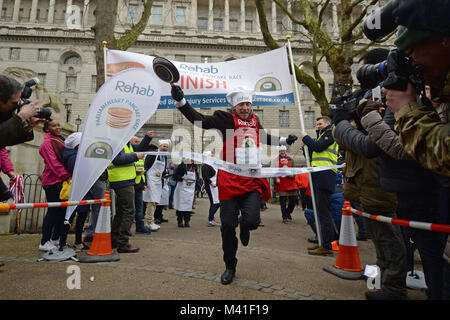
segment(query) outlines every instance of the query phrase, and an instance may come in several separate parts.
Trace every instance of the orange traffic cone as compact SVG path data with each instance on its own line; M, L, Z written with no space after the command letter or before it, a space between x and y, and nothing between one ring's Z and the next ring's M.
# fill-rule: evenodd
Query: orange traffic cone
M116 261L120 260L118 253L112 249L111 242L111 212L110 207L111 203L110 196L110 192L106 190L105 195L106 202L102 203L98 218L94 236L90 249L87 253L85 252L82 253L79 258L80 262L99 262Z
M350 210L351 205L349 201L345 201L344 204L341 225L340 232L338 256L334 265L324 267L324 270L345 279L362 279L362 272L364 269L360 261L353 221L353 216Z
M339 252L339 248L338 241L336 240L332 242L332 250L337 252L338 250Z

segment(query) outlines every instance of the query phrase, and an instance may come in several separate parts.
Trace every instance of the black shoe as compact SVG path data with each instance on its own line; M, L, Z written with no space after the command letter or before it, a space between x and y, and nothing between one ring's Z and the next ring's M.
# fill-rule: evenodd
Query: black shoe
M247 229L241 227L240 230L240 239L243 246L247 246L249 242L250 235L250 231Z
M4 266L4 263L0 261L0 267Z
M190 226L189 222L185 222L184 225L185 228L189 228Z
M117 247L117 251L120 253L134 253L138 252L140 248L134 247L133 247L129 244L128 244L124 246L119 246Z
M166 223L169 221L166 219L162 218L161 221L161 223Z
M179 222L181 223L178 223L178 227L181 228L185 227L184 226L183 223Z
M307 239L308 242L317 244L318 242L318 241L317 237L312 237Z
M221 283L225 285L230 283L232 282L235 275L235 269L228 269L228 267L222 275L221 278Z
M390 293L385 290L381 289L379 290L373 291L369 291L365 293L366 299L369 300L405 300L408 298L406 297L398 296Z
M159 225L159 223L160 225L162 221L158 219L156 219L155 218L154 223Z

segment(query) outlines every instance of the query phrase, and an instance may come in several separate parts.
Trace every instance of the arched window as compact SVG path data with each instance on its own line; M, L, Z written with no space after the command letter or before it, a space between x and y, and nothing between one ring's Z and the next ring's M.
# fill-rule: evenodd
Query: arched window
M77 55L71 55L64 59L64 64L80 65L81 63L81 58Z

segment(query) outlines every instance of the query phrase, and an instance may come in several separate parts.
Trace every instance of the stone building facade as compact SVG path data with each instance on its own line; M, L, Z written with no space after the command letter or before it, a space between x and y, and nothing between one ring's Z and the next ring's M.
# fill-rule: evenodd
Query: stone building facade
M95 94L96 70L95 48L93 33L95 1L89 0L0 0L0 72L17 68L30 69L41 81L46 90L59 99L59 119L67 124L66 131L76 130L76 119L84 119L90 103ZM161 1L155 0L147 27L129 51L145 54L162 56L172 60L191 62L216 62L242 58L262 53L268 50L263 41L254 0L171 0ZM291 35L295 63L303 66L306 71L311 70L310 55L310 44L306 41L299 27L293 26L285 14L272 1L266 1L269 26L275 39L283 44L286 34ZM153 129L157 139L171 137L177 143L183 139L179 136L173 136L173 132L187 132L193 137L193 127L176 109L159 110L143 127L138 135L143 135L146 130ZM254 108L266 129L277 129L282 137L292 133L300 135L299 107L293 106ZM135 0L119 0L116 33L119 35L139 20L143 2ZM315 136L315 118L320 115L320 110L306 86L299 85L299 92L307 131ZM324 25L331 35L337 36L339 17L337 3L333 2L327 10ZM333 76L326 62L321 62L320 71L328 87L327 93L331 94ZM41 161L37 154L32 164L23 163L17 170L21 172L41 172L41 168L35 164ZM305 162L298 142L288 150L298 162ZM194 142L205 146L212 138L206 137ZM200 111L206 114L212 114L214 109L203 107ZM35 150L41 141L39 137L31 143ZM284 1L289 9L292 1ZM12 152L13 158L23 158Z

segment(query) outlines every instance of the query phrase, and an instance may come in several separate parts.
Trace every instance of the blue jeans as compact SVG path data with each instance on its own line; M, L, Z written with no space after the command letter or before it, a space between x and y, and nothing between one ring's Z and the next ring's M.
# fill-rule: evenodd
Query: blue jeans
M367 237L368 235L368 233L365 226L364 219L363 217L357 214L353 213L353 216L358 226L358 233L360 236ZM357 204L353 202L351 202L351 206L352 208L360 211L364 211L362 207L361 207Z
M136 231L143 230L144 228L144 209L143 194L143 190L137 190L135 187L135 204L136 212L135 216L136 226Z
M94 204L93 206L92 204L92 209L89 220L87 229L85 231L85 237L93 237L95 233L95 230L99 213L101 206L101 204ZM104 197L106 189L106 183L105 181L97 180L92 187L89 192L90 192L93 199L101 199Z

